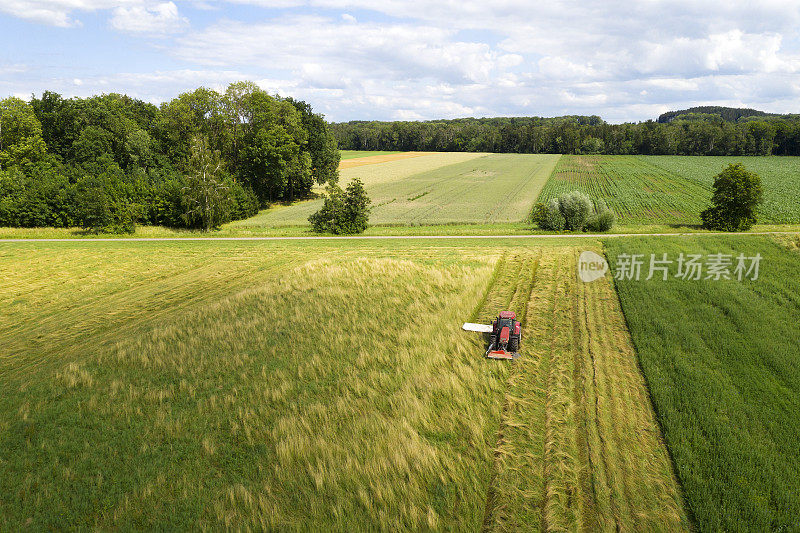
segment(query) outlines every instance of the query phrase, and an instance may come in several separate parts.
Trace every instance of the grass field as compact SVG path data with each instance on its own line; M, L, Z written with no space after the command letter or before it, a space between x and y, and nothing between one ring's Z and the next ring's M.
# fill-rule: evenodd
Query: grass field
M458 248L376 246L239 243L84 245L0 247L4 317L0 331L0 501L0 531L27 525L33 529L74 528L336 528L344 531L382 525L411 529L447 525L472 530L482 522L505 367L484 364L477 339L460 331L460 325L479 302L498 253Z
M765 192L760 221L768 223L800 223L800 157L712 157L694 156L690 157L672 156L640 156L647 162L667 172L677 174L709 187L713 184L713 178L723 170L728 164L742 162L747 169L755 172L761 176Z
M619 296L688 503L700 531L800 531L800 456L797 445L800 440L800 350L796 328L800 321L800 240L796 235L781 237L781 244L763 237L700 237L676 239L638 238L605 242L612 264L619 253L667 254L674 259L681 253L762 255L758 280L754 281L719 280L617 281Z
M373 151L351 150L340 150L340 154L341 160L345 160L365 157L401 153L397 151Z
M629 225L652 224L700 225L699 213L709 205L714 177L730 163L743 162L747 168L756 172L762 177L765 193L759 222L767 224L800 223L800 157L710 157L662 156L563 156L541 193L539 202L573 190L580 190L595 198L602 197L615 212L620 223Z
M684 527L677 490L610 285L577 286L574 275L575 249L558 240L547 246L507 240L501 245L478 241L323 242L101 243L0 244L0 295L7 304L0 337L0 530L61 528L138 529L168 528L367 529L500 529L615 527L645 529L655 523ZM510 365L483 359L481 338L459 330L463 320L487 318L501 306L516 309L525 322L525 357Z
M358 167L341 171L341 180L344 185L353 177L361 177L374 204L369 223L419 225L429 224L515 222L524 219L549 176L559 156L545 155L492 154L426 154L412 159ZM308 216L320 208L321 199L287 206L277 206L247 220L236 223L234 227L307 225Z

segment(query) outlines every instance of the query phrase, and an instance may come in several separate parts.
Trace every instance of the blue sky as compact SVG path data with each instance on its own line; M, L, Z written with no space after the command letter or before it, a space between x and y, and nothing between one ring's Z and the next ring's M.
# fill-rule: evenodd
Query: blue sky
M53 90L69 97L119 91L157 104L199 86L222 89L233 80L251 79L270 92L304 99L332 120L450 118L468 116L597 114L613 122L646 120L668 110L703 104L746 106L777 112L800 112L800 6L783 1L689 0L628 2L555 0L541 4L520 0L475 1L259 0L121 0L1 0L0 5L0 97Z

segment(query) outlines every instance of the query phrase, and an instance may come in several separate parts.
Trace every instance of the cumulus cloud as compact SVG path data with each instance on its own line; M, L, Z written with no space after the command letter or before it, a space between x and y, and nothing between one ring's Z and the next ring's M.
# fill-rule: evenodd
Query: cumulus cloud
M0 10L31 20L60 26L76 25L80 11L109 10L111 27L146 39L157 36L171 62L182 62L187 68L168 71L156 66L150 83L164 89L150 89L125 75L86 77L81 91L103 83L121 83L115 90L146 90L149 98L194 79L192 73L202 73L196 84L221 83L225 75L255 79L265 88L303 98L335 120L358 118L434 118L472 115L567 114L599 114L614 121L651 118L667 109L702 103L758 106L781 112L800 108L797 74L800 70L800 8L780 0L704 0L651 0L633 3L601 0L553 0L544 4L524 0L382 0L192 0L179 7L210 8L193 30L174 2L159 0L31 0L6 0ZM241 14L241 4L249 4L246 20Z
M149 7L144 5L127 7L119 7L114 10L110 23L113 28L122 31L133 33L141 33L162 34L179 32L186 28L189 23L187 19L179 15L178 8L173 2L165 2Z
M3 0L0 4L0 11L25 20L57 27L74 27L82 25L80 20L72 17L74 12L88 12L140 4L142 0L11 0Z

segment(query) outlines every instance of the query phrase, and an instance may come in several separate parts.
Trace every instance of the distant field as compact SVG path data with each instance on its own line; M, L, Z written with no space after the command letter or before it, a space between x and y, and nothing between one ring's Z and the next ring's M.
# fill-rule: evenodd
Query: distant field
M704 186L711 187L714 177L722 171L728 164L742 162L747 169L755 172L761 176L765 192L761 223L800 223L800 157L740 157L692 156L688 157L674 156L639 156L650 164L662 169L666 172L673 173L692 180Z
M572 156L566 155L561 158L539 198L539 202L575 190L584 192L593 198L603 198L615 213L619 222L623 224L654 223L700 223L699 213L709 202L711 193L709 186L663 169L638 156Z
M796 328L800 321L800 239L796 236L784 238L785 246L761 237L722 237L609 239L605 245L612 265L620 254L643 254L647 262L651 253L677 260L679 253L707 255L714 253L763 257L757 281L714 280L686 281L676 279L643 281L616 281L620 299L687 501L700 531L797 531L800 527L800 455L797 450L800 439L800 347Z
M414 158L341 170L341 180L344 185L356 175L363 180L373 203L373 209L370 220L371 224L421 224L515 222L522 220L527 216L534 201L560 156L553 155L486 154L464 153L437 153ZM277 206L250 219L232 224L236 227L306 225L308 216L321 207L321 200L316 200L288 206Z
M622 224L700 224L699 213L709 205L712 192L713 178L730 163L741 162L762 177L765 191L765 202L762 209L761 223L800 223L800 157L608 156L567 156L561 158L538 200L542 201L576 189L595 197L603 197L614 211Z
M357 158L391 154L400 153L402 152L396 151L372 151L350 150L340 150L341 160L345 160Z

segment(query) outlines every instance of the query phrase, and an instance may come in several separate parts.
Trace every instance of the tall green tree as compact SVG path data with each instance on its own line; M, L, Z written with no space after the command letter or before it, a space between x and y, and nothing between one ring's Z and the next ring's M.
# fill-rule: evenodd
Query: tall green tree
M185 177L185 185L182 190L182 203L184 207L184 220L189 225L207 231L217 228L229 219L231 207L231 203L229 191L230 187L222 177L222 165L219 152L211 149L207 141L200 136L196 136L192 142L188 171Z
M757 208L763 201L763 190L760 176L753 172L747 171L741 163L729 165L725 170L715 177L713 187L712 206L702 212L701 217L704 228L721 231L745 231L751 228L757 221Z
M16 166L27 166L43 159L47 151L47 147L42 137L42 127L34 112L33 108L26 102L16 97L11 97L0 101L0 170Z

